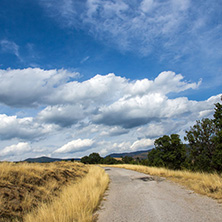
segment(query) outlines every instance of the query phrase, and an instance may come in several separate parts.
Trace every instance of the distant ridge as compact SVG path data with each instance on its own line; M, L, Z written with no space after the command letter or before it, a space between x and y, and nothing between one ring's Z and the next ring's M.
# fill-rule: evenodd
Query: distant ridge
M141 159L146 159L148 154L152 149L148 150L145 150L132 152L120 153L113 153L109 155L106 156L110 156L114 158L119 158L127 156L135 158L137 158L137 157Z
M133 157L134 159L138 158L142 159L146 159L147 157L147 155L152 149L148 150L145 150L132 152L118 153L113 153L106 156L110 156L114 158L121 158L125 156ZM72 158L66 159L56 158L52 158L44 156L40 157L34 158L28 158L22 161L26 162L30 162L45 163L53 162L58 161L72 161L70 160L80 161L80 158Z
M30 158L23 160L26 162L32 162L45 163L59 161L67 161L74 160L78 161L81 159L77 158L64 159L56 158L52 158L44 156L36 158Z

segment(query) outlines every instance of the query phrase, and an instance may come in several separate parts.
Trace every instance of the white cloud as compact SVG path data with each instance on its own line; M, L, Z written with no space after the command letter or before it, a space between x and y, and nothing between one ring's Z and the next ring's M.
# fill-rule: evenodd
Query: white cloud
M81 82L69 80L79 74L77 73L71 73L65 70L45 70L32 68L21 70L0 70L0 77L2 81L0 83L1 90L0 95L0 101L8 105L20 107L24 106L31 107L36 105L40 106L45 105L49 105L39 112L36 119L25 119L34 125L30 129L46 128L46 125L56 124L62 127L69 127L82 121L91 122L112 126L119 126L125 128L130 128L135 127L149 123L159 121L163 118L181 117L195 111L193 107L198 107L199 111L204 111L205 109L200 102L190 101L186 98L181 97L173 99L166 97L170 93L176 93L190 89L197 89L201 83L194 83L186 82L181 74L176 74L170 71L161 73L153 80L145 79L133 81L116 75L112 73L104 76L98 75L88 80ZM115 134L115 130L108 132L110 136ZM17 125L21 125L22 120L17 120ZM121 129L118 133L125 133ZM212 107L212 102L208 102Z
M0 137L3 141L4 140L15 138L25 139L28 140L38 138L45 136L46 133L49 133L54 130L52 126L45 124L40 124L34 121L35 120L31 117L21 118L17 118L17 116L8 116L4 114L0 114Z
M103 136L117 136L121 135L126 134L130 131L123 128L117 126L113 126L115 127L111 127L110 129L104 129L107 131L102 131L100 135Z
M0 96L0 102L7 105L20 107L25 106L27 107L41 105L57 105L61 104L60 108L56 107L52 108L49 107L45 110L53 109L53 111L60 109L65 109L63 104L75 104L75 107L86 107L110 103L112 103L120 99L124 100L128 97L142 96L145 95L152 94L157 98L159 94L165 95L171 92L180 92L189 89L196 89L201 83L189 83L183 80L183 76L170 71L160 73L154 81L145 79L134 81L127 80L126 78L120 77L112 73L107 75L97 75L90 79L83 82L74 81L70 81L70 78L73 78L79 75L78 73L72 73L62 69L60 70L44 70L37 68L29 68L21 70L19 69L13 70L9 69L5 70L0 70L0 85L1 89Z
M85 154L88 155L89 150L106 154L113 152L125 152L134 150L143 149L150 144L149 142L165 134L177 133L189 129L189 126L193 125L197 119L207 117L212 117L214 104L220 101L220 95L213 96L204 101L195 101L190 100L186 97L179 97L178 93L188 90L198 89L200 83L189 82L185 80L181 74L176 74L170 71L160 73L155 79L151 80L145 78L140 80L132 80L117 76L113 73L106 75L97 75L90 79L81 82L73 79L78 74L69 72L66 70L46 70L29 68L22 70L0 70L0 85L1 89L0 96L0 100L2 104L7 104L7 107L2 105L1 108L12 115L0 114L0 139L8 146L10 139L17 142L28 141L34 142L33 150L44 149L47 155L51 154L62 156L74 153L80 156ZM24 106L29 109L23 108L23 113L19 115L21 109L15 108ZM94 138L92 139L81 139L75 140L75 138ZM100 144L101 139L105 141L104 144ZM61 141L67 144L62 146ZM21 159L25 156L20 156Z
M180 74L177 74L177 75L173 72L169 71L167 72L163 72L159 74L157 78L155 78L154 82L154 86L157 91L160 91L166 94L170 92L179 92L184 91L188 89L194 89L198 88L202 81L201 78L198 83L190 83L183 81L184 77Z
M91 148L94 142L93 140L89 139L76 139L78 140L74 140L66 144L60 148L54 151L54 153L72 153L81 152L87 150Z
M20 143L13 145L5 147L0 153L0 157L13 156L15 156L23 154L27 152L30 152L31 150L31 148L29 144L24 142L20 142Z
M131 140L133 141L116 142L114 143L106 141L101 141L97 143L97 146L101 147L99 153L103 156L104 156L111 153L118 153L127 152L131 152L139 150L146 150L150 149L153 145L154 144L154 140L144 138L135 141Z
M58 86L61 86L67 82L71 78L78 76L78 73L71 73L63 69L59 70L44 70L37 68L28 68L26 69L14 69L0 70L0 89L1 87L0 96L0 102L10 106L33 106L46 103L47 105L50 96L53 97L52 95Z
M83 113L85 112L81 104L79 105L63 105L49 106L47 107L38 114L38 118L42 121L48 123L52 123L62 126L60 127L65 127L70 126L76 123L80 120L82 119L87 115Z
M132 144L130 148L132 148L130 149L134 151L138 150L147 149L151 147L149 146L153 146L154 142L154 140L148 139L144 139L146 138L142 139L136 141Z

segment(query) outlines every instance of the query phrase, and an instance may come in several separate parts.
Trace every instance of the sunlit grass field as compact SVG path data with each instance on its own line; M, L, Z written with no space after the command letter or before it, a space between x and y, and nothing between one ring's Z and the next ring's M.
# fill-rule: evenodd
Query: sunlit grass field
M165 168L150 167L138 165L122 164L124 165L111 165L109 166L123 168L137 171L143 173L155 176L164 177L168 179L178 183L195 192L201 194L217 199L220 202L222 202L222 176L221 174L213 173L214 174L204 173L192 172L180 170L177 171L165 169Z
M79 221L93 221L93 213L97 207L109 182L108 176L102 168L95 166L90 166L75 162L34 163L12 163L4 162L0 164L0 222L15 221L26 221L33 222L37 221L41 222L45 221L49 222L58 221L64 222Z

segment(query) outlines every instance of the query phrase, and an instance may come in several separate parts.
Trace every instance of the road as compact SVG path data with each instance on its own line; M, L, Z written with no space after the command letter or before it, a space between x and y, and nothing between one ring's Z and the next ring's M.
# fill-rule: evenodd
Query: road
M111 182L108 190L106 194L105 199L101 204L101 208L98 212L98 222L157 222L161 221L166 222L222 222L222 206L212 199L195 193L184 188L174 183L161 178L155 177L129 170L117 168L110 168L106 167L105 170L109 174Z

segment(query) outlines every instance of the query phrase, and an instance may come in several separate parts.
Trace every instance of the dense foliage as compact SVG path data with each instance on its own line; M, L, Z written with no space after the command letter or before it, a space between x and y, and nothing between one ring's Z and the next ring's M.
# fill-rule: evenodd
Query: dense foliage
M185 145L183 145L179 137L180 136L176 134L172 134L171 136L164 135L164 136L156 140L155 141L155 149L152 150L148 155L148 165L153 166L164 167L172 169L181 169L182 165L185 161L186 157Z

